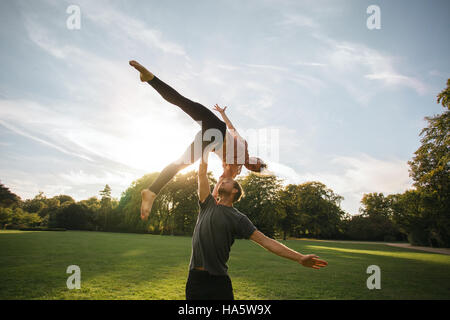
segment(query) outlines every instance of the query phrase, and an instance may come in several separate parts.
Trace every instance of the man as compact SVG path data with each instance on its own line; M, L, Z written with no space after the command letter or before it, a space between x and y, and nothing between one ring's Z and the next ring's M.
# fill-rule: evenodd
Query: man
M297 262L306 267L318 269L327 265L326 261L318 259L317 255L303 255L266 236L258 230L246 216L233 207L233 203L239 200L242 194L242 188L236 181L229 177L221 178L217 184L213 192L218 198L217 202L211 193L207 175L207 162L200 161L198 177L198 189L200 210L192 239L192 251L189 269L189 274L186 286L186 300L208 299L217 300L234 300L232 284L227 272L227 264L230 250L235 238L244 238L252 240L271 252L280 256Z

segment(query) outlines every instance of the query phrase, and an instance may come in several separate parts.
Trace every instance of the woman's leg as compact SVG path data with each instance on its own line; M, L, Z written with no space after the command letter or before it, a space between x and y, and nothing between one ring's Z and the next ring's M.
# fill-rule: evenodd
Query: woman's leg
M141 219L147 220L151 210L154 201L158 194L165 185L180 171L196 161L201 157L201 152L195 152L195 139L181 157L177 160L165 167L155 180L150 187L141 191ZM196 135L196 139L201 138L201 132Z
M141 81L147 82L167 101L178 106L192 118L193 120L202 122L202 127L205 130L212 128L222 129L222 125L226 130L226 124L215 115L212 111L200 104L192 101L179 94L178 92L155 76L144 67L137 62L133 60L130 61L130 65L140 72Z
M204 106L196 102L191 101L180 94L175 90L155 76L144 67L137 62L133 60L130 61L130 65L140 72L141 81L149 83L165 100L179 107L193 119L193 120L201 122L203 136L207 130L212 129L218 130L217 133L213 133L214 136L221 138L217 142L217 149L222 144L225 138L226 128L226 123L220 119L210 110ZM203 143L203 147L208 146L208 141Z
M157 195L160 191L177 173L191 164L197 161L201 156L200 150L195 150L196 144L201 143L201 131L196 136L195 140L190 145L179 159L173 162L164 168L157 178L148 189Z
M165 100L179 107L194 120L201 123L202 133L203 134L210 129L218 129L222 137L221 136L222 143L225 136L226 128L226 124L221 120L210 110L204 106L196 102L191 101L180 94L175 90L155 76L148 82Z

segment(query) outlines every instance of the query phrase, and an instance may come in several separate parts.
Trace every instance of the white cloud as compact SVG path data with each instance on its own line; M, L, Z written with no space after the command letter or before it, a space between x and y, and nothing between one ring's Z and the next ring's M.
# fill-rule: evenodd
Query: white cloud
M25 17L25 24L31 40L55 58L66 60L77 71L70 75L71 81L63 82L71 94L67 98L71 103L62 103L54 100L51 105L39 106L39 112L34 112L34 116L30 117L30 106L37 106L37 101L26 104L18 101L3 110L9 113L9 122L24 127L33 119L32 126L27 125L29 136L49 136L60 143L54 143L53 147L64 150L61 146L69 145L82 152L105 158L139 169L161 169L170 161L177 158L192 140L198 128L188 117L165 101L147 84L142 84L136 71L128 65L128 61L115 61L74 46L64 44L65 40L38 23L30 15ZM155 46L163 51L179 55L186 55L176 44L162 41L161 34L153 30L147 30L143 24L131 18L128 21L124 15L110 8L102 8L86 3L83 7L83 12L97 23L106 27L111 23L121 22L119 30L114 34L132 41L137 40L142 41L142 46ZM64 115L53 112L59 108L65 111ZM86 10L85 6L89 6L90 10ZM88 112L85 116L82 111ZM156 151L161 153L155 156Z
M354 96L361 102L367 102L370 97L374 95L376 90L371 83L361 83L361 78L371 80L377 80L382 82L386 88L393 88L401 86L411 88L421 95L428 92L428 86L418 79L413 77L403 75L397 71L394 58L377 50L370 48L365 45L356 43L335 41L323 36L315 36L319 39L328 44L330 48L324 56L323 59L329 67L327 69L329 74L336 82L340 83Z
M0 173L2 177L2 183L8 187L12 192L20 196L22 200L34 198L41 190L45 195L50 197L69 192L72 195L78 191L68 184L65 183L51 174L45 173L33 173L31 176L29 172L20 171L8 168L8 170L0 170Z
M298 61L300 62L296 62L293 64L299 66L303 66L320 67L325 67L328 65L324 63L312 62L304 62Z
M58 145L33 135L33 134L28 133L23 130L16 127L15 126L8 123L3 120L0 120L0 124L4 126L6 128L14 132L15 133L33 140L50 147L55 149L63 153L81 158L85 160L92 161L90 157L80 153L72 152ZM0 107L4 107L4 105L1 100L0 103ZM1 109L6 110L8 109L5 109L1 108Z
M323 89L327 87L327 84L323 81L316 77L305 75L300 74L296 74L288 78L292 81L307 89L312 93L316 95L318 95Z
M58 175L68 183L77 187L89 185L102 185L106 184L119 186L124 188L128 187L131 183L136 177L130 173L122 172L113 172L107 171L103 172L99 172L95 174L91 174L87 173L82 170L77 171L71 171L68 173L62 173Z
M386 85L400 86L404 86L412 88L420 94L424 94L428 92L428 89L426 85L417 79L394 73L377 73L373 74L368 74L364 76L368 79L375 80L380 80L384 81Z
M245 66L252 68L256 68L272 70L277 71L287 72L288 70L288 68L278 66L270 65L252 64L245 64Z
M298 184L310 181L318 181L324 183L326 186L345 198L341 205L344 210L351 214L356 214L360 205L360 201L365 193L369 193L376 192L385 194L402 193L411 187L413 181L409 178L407 162L399 159L385 160L378 159L362 153L360 156L336 156L331 159L328 165L324 166L324 171L314 172L299 173L291 167L278 163L269 163L271 170L280 177L285 179L286 183L293 183Z
M278 24L278 25L285 26L304 27L313 28L317 28L318 26L317 22L312 18L311 17L296 13L285 13L282 19Z
M156 29L149 27L145 22L141 21L114 8L110 2L100 1L87 1L81 0L77 2L82 9L82 17L88 19L92 22L108 31L114 30L113 36L120 40L123 45L130 48L136 48L140 47L141 49L148 48L160 50L165 54L170 54L180 56L189 59L184 48L179 44L173 41L167 40L162 32Z

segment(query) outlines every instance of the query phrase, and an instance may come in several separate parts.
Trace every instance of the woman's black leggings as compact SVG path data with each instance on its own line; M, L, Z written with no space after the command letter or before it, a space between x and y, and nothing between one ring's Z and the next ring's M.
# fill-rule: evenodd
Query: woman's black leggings
M215 115L211 110L200 104L192 101L182 96L175 90L155 76L153 79L148 82L165 100L179 107L194 120L201 123L201 131L196 135L195 139L182 156L181 158L165 167L157 178L152 184L149 189L156 194L181 170L198 160L202 156L204 149L212 143L203 138L206 131L210 129L217 129L221 134L221 139L216 142L217 136L215 136L214 143L214 148L219 148L222 144L225 137L226 129L226 124ZM201 145L201 152L196 152L199 147Z

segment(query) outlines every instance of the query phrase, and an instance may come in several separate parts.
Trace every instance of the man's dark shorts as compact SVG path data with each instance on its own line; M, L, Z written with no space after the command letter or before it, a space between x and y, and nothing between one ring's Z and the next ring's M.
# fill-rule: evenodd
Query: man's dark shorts
M192 269L194 270L190 270L186 286L186 300L234 300L233 291L231 280L228 275L211 275L206 271L198 270Z

